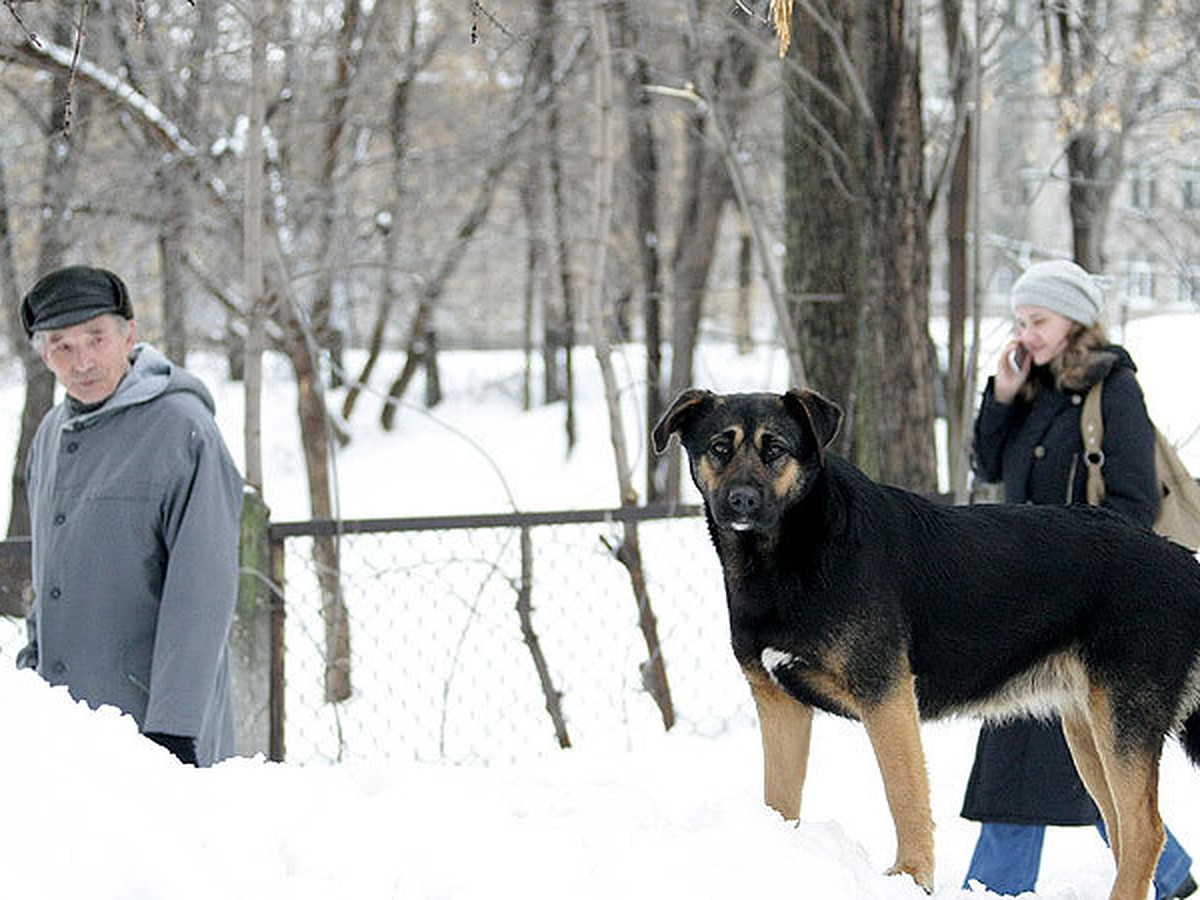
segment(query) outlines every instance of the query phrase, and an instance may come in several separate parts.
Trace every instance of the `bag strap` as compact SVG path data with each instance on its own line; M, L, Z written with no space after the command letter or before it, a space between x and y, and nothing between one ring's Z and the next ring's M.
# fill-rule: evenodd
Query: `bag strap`
M1094 506L1100 505L1105 495L1105 487L1102 469L1104 462L1102 443L1104 430L1101 405L1103 382L1098 382L1090 388L1083 404L1080 421L1084 452L1084 459L1087 470L1087 503Z

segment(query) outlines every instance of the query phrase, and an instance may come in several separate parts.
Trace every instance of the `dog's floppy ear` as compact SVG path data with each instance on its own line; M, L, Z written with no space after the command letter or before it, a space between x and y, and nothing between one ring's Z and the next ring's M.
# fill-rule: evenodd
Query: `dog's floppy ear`
M710 391L699 389L690 389L682 392L674 401L671 406L660 419L652 433L654 448L659 453L664 452L673 433L680 431L686 426L688 420L710 402L714 395Z
M799 421L808 423L812 429L822 453L832 442L839 431L843 416L842 411L838 405L815 391L791 389L784 396L784 404Z

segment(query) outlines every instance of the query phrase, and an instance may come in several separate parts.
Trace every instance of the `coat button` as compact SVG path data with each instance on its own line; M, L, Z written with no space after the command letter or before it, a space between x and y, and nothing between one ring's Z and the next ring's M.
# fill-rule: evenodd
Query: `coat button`
M60 513L54 517L53 522L56 525L61 525L65 523L66 519L65 515Z
M55 587L50 590L49 595L52 599L58 599L62 596L61 588Z
M67 671L67 666L65 662L58 660L53 663L51 667L52 674L60 676L65 674Z
M65 448L67 453L73 453L77 451L79 446L78 442L72 441L67 443Z
M1082 405L1083 400L1082 395L1076 394L1071 395L1071 403L1076 406Z
M1046 454L1046 448L1042 445L1037 445L1033 451L1033 457L1039 460L1044 458Z

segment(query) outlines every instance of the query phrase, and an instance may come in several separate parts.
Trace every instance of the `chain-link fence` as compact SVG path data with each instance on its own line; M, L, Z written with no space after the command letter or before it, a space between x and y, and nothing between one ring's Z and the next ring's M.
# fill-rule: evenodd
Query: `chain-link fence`
M525 762L553 753L561 746L604 749L627 748L664 731L663 698L652 696L643 682L650 652L629 571L620 560L627 520L635 522L649 611L653 613L675 730L710 735L753 722L753 704L729 649L728 624L720 570L702 517L695 508L499 515L430 519L284 523L269 526L276 559L283 559L281 584L274 585L276 601L282 600L282 639L273 641L274 714L287 760L301 763L389 757L478 763ZM349 697L339 702L326 701L328 646L324 611L332 583L349 619ZM26 639L23 619L0 616L0 664L10 665ZM3 557L25 573L12 582L27 591L28 541L3 542ZM327 564L332 543L337 577L318 579L318 559Z
M617 557L627 534L622 519L635 519L650 606L655 618L677 730L710 735L754 721L750 696L731 656L721 573L702 518L696 511L615 511L337 523L330 538L330 523L300 523L271 526L272 541L284 542L285 672L284 734L287 760L301 762L390 757L477 763L523 761L552 753L566 740L574 747L623 748L664 729L661 706L642 683L649 652L628 568ZM330 601L329 582L316 574L330 555L314 544L336 539L337 591L348 617L350 698L341 702L326 702L326 668L331 652L323 606Z

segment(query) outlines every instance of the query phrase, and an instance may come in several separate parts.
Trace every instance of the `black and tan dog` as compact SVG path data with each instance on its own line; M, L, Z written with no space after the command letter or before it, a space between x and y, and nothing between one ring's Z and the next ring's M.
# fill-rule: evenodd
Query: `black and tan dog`
M931 891L934 871L933 829L918 720L962 713L990 717L1058 713L1080 774L1104 816L1117 864L1113 900L1145 900L1164 834L1157 808L1158 763L1165 736L1178 735L1192 761L1200 764L1200 567L1187 551L1100 509L994 505L952 508L874 482L827 449L841 424L839 407L815 393L719 395L694 389L679 396L653 432L660 453L676 432L688 454L724 574L734 654L748 679L760 718L764 757L766 802L787 818L798 818L814 707L863 721L879 764L898 837L895 867Z

